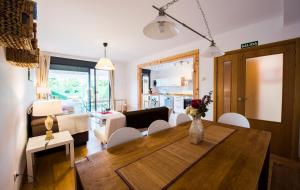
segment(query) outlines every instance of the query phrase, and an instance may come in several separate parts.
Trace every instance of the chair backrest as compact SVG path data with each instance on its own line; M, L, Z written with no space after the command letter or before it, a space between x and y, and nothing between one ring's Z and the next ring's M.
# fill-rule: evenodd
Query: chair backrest
M177 125L190 121L191 121L191 120L188 115L184 113L179 113L181 114L178 114L176 118L176 123L175 121L176 125Z
M110 148L127 142L140 138L142 138L142 134L136 129L128 127L122 127L124 128L117 129L109 138L107 144L107 148Z
M168 129L169 127L170 129L170 127L169 123L163 120L157 120L153 122L152 122L149 127L148 130L148 135L150 135L157 132Z
M250 128L250 125L248 119L244 116L240 114L236 113L226 113L222 115L221 115L218 120L218 122L226 124L234 125L246 128Z
M168 121L171 127L175 127L176 126L176 122L177 114L173 113L171 113L169 117L169 121Z

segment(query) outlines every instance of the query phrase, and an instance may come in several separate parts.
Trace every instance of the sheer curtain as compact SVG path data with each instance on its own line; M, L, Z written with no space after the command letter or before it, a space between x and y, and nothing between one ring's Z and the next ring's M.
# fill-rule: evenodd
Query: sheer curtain
M114 76L115 74L113 70L111 70L110 72L109 70L109 75L111 90L111 100L110 105L111 103L111 109L114 110L115 110L115 82L114 78L115 78Z
M50 56L46 54L40 53L39 63L40 61L39 66L36 70L36 89L41 88L45 88L45 90L48 86L48 77L50 65ZM36 95L37 99L43 99L47 97L47 94L45 93L37 93L37 91L36 90Z

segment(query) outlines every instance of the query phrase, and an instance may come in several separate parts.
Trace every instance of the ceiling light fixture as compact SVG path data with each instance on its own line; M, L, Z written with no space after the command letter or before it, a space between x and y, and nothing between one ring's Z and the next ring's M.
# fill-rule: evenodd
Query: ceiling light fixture
M105 42L103 43L104 49L104 57L100 58L100 59L97 63L95 67L96 69L105 70L115 70L115 66L112 63L110 59L106 57L106 48L108 45L109 44Z
M208 37L198 32L172 16L166 13L166 10L172 5L177 2L179 1L177 0L173 0L171 1L165 5L159 8L153 5L152 7L158 11L159 11L159 14L155 20L149 24L144 27L143 32L146 36L150 38L159 40L168 39L174 37L180 32L179 29L178 23L210 42L210 46L209 47L203 54L203 56L208 57L216 57L224 55L224 52L223 52L217 47L215 42L211 34L211 30L210 29L204 12L201 5L200 4L199 0L196 0L197 5L199 10L200 10L206 27L208 32Z

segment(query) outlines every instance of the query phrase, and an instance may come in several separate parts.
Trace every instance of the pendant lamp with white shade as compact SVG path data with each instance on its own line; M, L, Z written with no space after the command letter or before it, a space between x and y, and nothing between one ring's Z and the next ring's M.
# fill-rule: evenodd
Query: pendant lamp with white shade
M165 13L160 11L159 14L160 15L156 17L154 21L150 23L144 28L143 33L150 38L158 40L162 40L172 38L176 36L179 32L179 28L177 24L178 23L175 23L164 14Z
M173 0L171 1L165 5L159 8L155 6L151 6L158 11L159 11L159 15L156 17L154 21L144 27L143 32L146 36L152 39L160 40L167 39L174 37L181 32L180 31L178 24L179 24L197 34L210 42L210 46L208 48L202 55L206 57L216 57L224 55L224 52L219 49L216 45L215 41L212 37L210 29L204 12L200 4L199 0L195 0L197 4L198 8L201 12L206 27L208 32L208 37L198 32L172 16L166 13L166 11L169 7L170 6L179 1L177 0Z
M224 52L219 49L216 45L214 41L212 41L211 44L202 54L204 57L216 57L223 56L224 54Z
M115 67L109 58L107 58L106 53L106 48L108 45L109 44L105 42L103 43L104 49L104 57L100 58L100 59L97 63L95 67L96 69L103 70L115 70Z

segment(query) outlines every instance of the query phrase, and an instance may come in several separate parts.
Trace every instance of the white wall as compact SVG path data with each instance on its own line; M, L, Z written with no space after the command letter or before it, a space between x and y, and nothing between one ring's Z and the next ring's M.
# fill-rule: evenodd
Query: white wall
M16 182L14 182L13 175L16 173L23 173L25 168L26 159L25 158L25 148L27 140L27 127L26 110L34 100L34 93L33 82L27 81L27 69L19 68L10 65L5 62L4 50L0 47L0 166L1 170L0 175L0 189L7 189L9 190L18 189L21 183L21 177L18 178Z
M190 64L176 65L176 66L172 63L156 70L151 70L151 75L150 73L151 79L151 88L153 88L153 81L159 79L169 79L173 78L180 80L182 76L186 78L185 79L192 79L193 64L192 60ZM193 89L193 86L191 81L188 86L157 86L157 88L158 92L163 93L165 92L170 93L192 93Z
M126 69L127 65L126 63L118 62L115 61L114 63L116 68L115 71L115 99L127 99L126 96L127 95L126 90L127 92L126 86L127 82L126 77Z
M225 51L240 49L240 43L258 40L260 45L277 41L299 37L300 35L300 21L291 25L284 25L282 16L270 19L254 24L250 25L237 29L215 36L216 41L218 46ZM127 85L127 95L128 99L129 109L137 109L137 78L136 80L137 65L143 63L154 60L180 53L189 51L195 49L199 49L200 53L200 86L199 90L200 96L202 96L211 90L213 90L213 74L214 68L213 63L213 59L209 58L205 58L201 56L201 53L207 48L209 44L207 41L200 40L198 41L182 45L156 54L141 58L130 63L127 68L127 77L128 81ZM213 117L213 107L211 106L206 118L211 120ZM157 43L159 44L159 40Z

